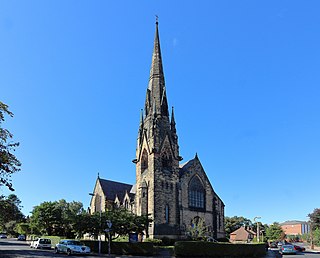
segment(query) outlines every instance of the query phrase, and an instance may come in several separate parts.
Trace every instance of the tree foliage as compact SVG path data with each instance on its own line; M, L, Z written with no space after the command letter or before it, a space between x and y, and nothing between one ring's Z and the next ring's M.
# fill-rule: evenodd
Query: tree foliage
M232 232L238 229L242 226L253 227L251 220L243 217L234 216L232 217L225 217L225 229L227 237L229 237Z
M125 236L133 232L140 233L147 232L149 224L152 220L147 216L139 216L132 213L122 208L117 208L119 209L115 209L101 213L97 212L91 215L86 213L82 213L77 215L74 226L76 233L80 236L84 234L84 233L88 233L96 238L100 233L106 233L106 229L108 229L107 220L112 222L111 234L114 240L120 236Z
M276 223L276 222L272 224L267 228L266 229L266 237L270 240L280 240L284 239L285 235L285 234L279 223Z
M9 228L12 229L12 224L14 223L10 223L8 222L14 221L15 223L23 221L24 217L24 216L21 211L21 202L17 196L13 194L11 194L7 197L3 196L0 196L0 231L1 229L7 231L8 231Z
M50 202L44 202L39 205L34 207L30 220L29 228L25 228L25 230L30 230L34 234L54 235L67 237L68 238L81 237L87 233L92 236L96 237L100 234L106 233L107 225L107 221L112 221L112 229L111 234L114 239L120 236L125 236L132 232L140 233L147 232L149 225L152 220L147 216L138 216L126 210L121 208L100 213L88 214L83 208L82 202L71 202L69 203L64 200Z
M318 229L320 229L320 210L319 208L315 208L313 212L308 215L310 219L311 225L313 230Z
M33 233L39 234L54 235L64 236L70 238L74 237L74 225L77 215L83 213L84 211L82 203L73 201L69 203L62 199L63 200L51 202L44 202L39 205L34 207L32 214L30 218L30 227Z
M9 190L14 191L11 181L11 175L16 172L20 170L21 163L20 162L13 153L19 145L18 141L17 143L12 141L13 136L10 131L2 127L2 125L5 120L5 114L13 118L13 113L9 111L8 106L0 101L0 186L5 185Z
M195 217L191 222L191 225L187 226L187 235L193 240L205 240L208 236L208 228L205 224L205 220L204 219L199 217Z

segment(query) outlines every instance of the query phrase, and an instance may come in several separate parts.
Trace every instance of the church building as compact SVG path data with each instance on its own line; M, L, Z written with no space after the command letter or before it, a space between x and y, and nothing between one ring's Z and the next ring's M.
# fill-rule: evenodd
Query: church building
M179 148L174 109L169 112L161 53L158 26L156 21L156 27L151 67L144 108L140 120L136 150L136 156L133 162L136 167L136 181L134 185L130 185L103 179L98 176L89 208L92 213L122 206L138 215L145 215L149 214L153 221L149 227L148 234L150 238L161 238L166 237L178 239L186 237L186 231L193 219L203 218L208 229L209 235L215 239L225 237L224 222L224 203L215 192L197 155L193 159L181 164L182 158L179 153Z

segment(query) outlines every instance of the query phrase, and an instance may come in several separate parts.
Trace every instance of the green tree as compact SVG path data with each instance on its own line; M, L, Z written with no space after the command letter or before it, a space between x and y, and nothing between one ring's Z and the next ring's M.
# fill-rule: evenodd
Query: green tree
M30 218L30 227L34 230L34 234L37 231L42 234L64 236L70 238L74 238L74 225L76 222L76 216L84 211L82 202L76 202L74 201L69 203L62 199L62 200L51 202L44 202L39 205L34 207L32 214Z
M99 212L92 215L86 212L80 212L75 218L73 226L74 231L77 237L81 237L82 236L86 233L88 233L93 236L97 237L99 233L103 231L100 221L101 221Z
M279 223L275 222L269 226L266 230L266 237L270 240L272 241L281 240L285 237L285 234Z
M100 234L99 233L103 234L108 227L107 225L107 221L112 221L112 228L111 230L112 238L115 239L121 236L125 236L133 232L140 233L147 232L149 224L152 220L147 216L139 216L132 213L124 209L120 208L100 213L99 211L91 215L87 213L83 212L77 215L73 226L77 235L81 236L85 233L88 233L96 237Z
M37 231L42 234L52 235L54 228L54 226L60 223L61 217L61 213L57 208L57 206L55 202L44 202L39 205L40 206L35 206L31 214L30 220L31 228L36 230Z
M317 228L312 231L313 243L318 246L320 246L320 228Z
M208 235L208 228L205 224L205 220L204 219L199 217L194 217L196 218L192 219L191 223L192 224L187 226L187 233L189 237L193 240L205 240Z
M74 225L76 218L77 215L83 212L84 212L83 205L81 202L71 201L73 202L67 202L63 199L56 202L56 207L60 214L59 213L60 220L59 218L59 223L55 226L55 230L54 234L56 235L65 236L68 238L73 238L75 233L74 229Z
M16 172L20 170L21 163L20 162L13 153L18 145L19 147L19 142L12 142L13 135L10 132L10 131L2 127L2 124L5 120L5 114L13 118L13 113L9 111L8 106L0 101L0 186L2 185L6 186L9 190L14 191L11 181L11 175Z
M310 219L311 225L313 230L318 229L320 229L320 210L319 208L315 208L313 212L308 215Z
M21 202L17 196L13 194L11 194L7 197L3 196L0 196L0 230L4 230L8 231L8 228L12 229L12 224L13 223L7 224L12 221L16 222L20 222L24 220L24 216L21 211Z
M30 225L28 222L20 222L22 223L18 223L17 222L16 227L15 229L18 234L21 234L26 235L31 234L31 230Z
M242 217L234 216L232 217L225 217L225 229L227 237L230 237L230 233L238 229L242 226L252 227L254 226L251 221L252 220Z

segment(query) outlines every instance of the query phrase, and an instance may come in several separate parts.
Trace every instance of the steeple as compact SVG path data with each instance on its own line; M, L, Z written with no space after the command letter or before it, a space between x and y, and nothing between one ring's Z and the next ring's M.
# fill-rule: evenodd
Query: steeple
M169 116L165 84L165 82L163 69L161 53L159 36L158 25L158 20L156 20L156 29L155 34L154 43L150 73L146 99L145 106L146 115L155 114L165 116Z
M136 157L133 161L136 165L136 186L143 186L137 188L135 198L136 211L138 215L144 215L151 214L153 221L148 231L152 235L156 235L167 228L176 229L176 225L179 225L180 218L178 215L179 204L178 193L179 171L179 163L182 159L179 155L178 137L176 131L176 125L173 110L170 121L163 68L158 27L158 20L156 20L156 25L151 65L148 85L145 102L145 115L141 119L139 129L139 134L137 142Z

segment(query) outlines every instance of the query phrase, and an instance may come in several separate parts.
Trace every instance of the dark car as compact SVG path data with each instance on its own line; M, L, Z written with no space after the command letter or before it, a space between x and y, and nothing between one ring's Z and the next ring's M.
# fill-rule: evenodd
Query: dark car
M305 248L297 245L294 245L294 249L299 252L301 252L305 251Z
M17 240L21 241L25 241L26 239L25 235L19 235L17 239Z
M6 239L7 237L7 235L5 234L0 234L0 238L2 239Z

